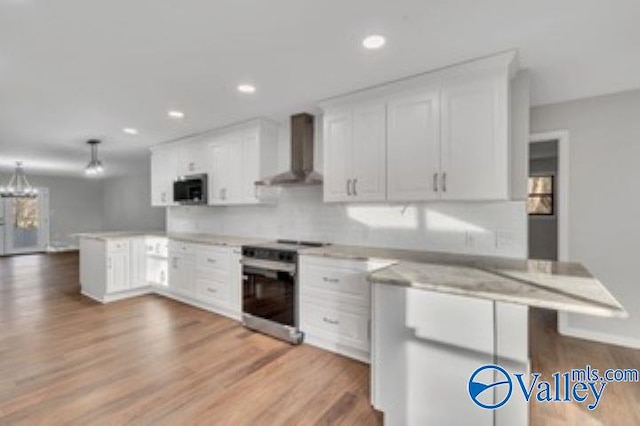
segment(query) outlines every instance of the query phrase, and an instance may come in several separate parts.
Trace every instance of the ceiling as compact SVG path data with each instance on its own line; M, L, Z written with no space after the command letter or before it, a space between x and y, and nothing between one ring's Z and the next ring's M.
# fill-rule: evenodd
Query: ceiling
M101 156L111 175L133 172L146 163L148 145L257 116L279 118L313 106L318 100L457 62L513 48L519 49L521 66L530 69L532 80L532 99L535 104L551 103L640 87L640 2L634 0L603 1L599 0L321 0L135 0L0 0L0 168L10 167L15 159L22 159L31 173L81 174L90 152L84 142L90 138L102 138ZM378 51L367 51L360 46L363 36L376 33L386 35L387 45ZM236 85L246 82L254 84L258 91L252 95L238 93ZM171 108L186 112L185 120L171 120L166 115ZM140 133L134 136L122 133L123 127L135 127Z

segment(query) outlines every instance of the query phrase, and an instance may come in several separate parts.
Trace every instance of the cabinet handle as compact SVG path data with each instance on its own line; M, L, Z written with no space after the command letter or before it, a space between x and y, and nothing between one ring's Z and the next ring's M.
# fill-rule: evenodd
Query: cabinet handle
M334 320L326 317L323 317L323 322L333 325L339 325L340 322L338 320Z
M323 277L323 281L329 283L338 283L340 280L336 278L333 278Z
M166 202L166 194L164 191L161 195L161 200L162 202Z
M178 259L177 257L173 257L172 260L172 267L175 269L179 268L178 267Z
M195 169L195 165L194 162L190 162L189 165L189 170L192 171Z
M445 171L442 175L442 191L445 192L447 191L446 180L446 173Z
M353 195L355 196L359 195L357 193L357 179L353 179L352 188Z
M112 267L112 258L110 257L108 257L108 269L111 269Z
M352 195L351 190L351 179L348 179L346 182L346 187L347 195L350 196Z
M438 173L434 173L433 176L433 191L437 193L438 191Z
M217 289L213 288L207 287L207 291L210 293L215 293L213 294L217 293Z
M216 259L211 258L207 258L207 262L212 263L216 263Z

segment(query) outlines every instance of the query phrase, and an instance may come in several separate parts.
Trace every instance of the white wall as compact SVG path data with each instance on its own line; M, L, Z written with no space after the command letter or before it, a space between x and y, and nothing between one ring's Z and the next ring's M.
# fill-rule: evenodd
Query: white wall
M533 133L565 129L569 130L570 146L570 182L569 253L570 259L581 262L600 279L603 283L624 306L630 315L630 319L603 319L595 317L568 315L563 331L579 336L596 338L601 340L640 347L640 288L638 274L638 265L640 258L640 198L637 194L640 181L640 90L535 108L532 108L531 127Z
M103 229L110 231L141 231L164 230L166 218L165 208L151 208L150 179L150 172L139 175L131 176L115 177L104 180L103 214Z
M50 244L56 246L76 245L78 241L71 235L80 232L92 232L102 230L103 220L102 210L103 206L103 186L101 181L81 178L54 176L35 176L28 174L28 178L31 184L36 187L45 187L49 189L50 222ZM2 174L0 178L0 182L5 183L10 179L10 175Z
M322 187L281 188L278 204L267 206L210 207L173 207L168 209L167 223L170 232L206 232L215 234L322 241L341 244L414 249L425 249L466 253L478 253L520 257L526 257L526 218L523 202L485 203L414 203L403 205L337 204L322 203ZM503 245L496 248L496 231L500 231ZM467 245L467 232L471 236L472 246Z
M165 209L150 207L150 174L146 173L141 175L118 177L103 179L94 179L81 177L43 176L28 175L31 184L36 187L45 187L49 189L50 221L50 246L77 246L77 239L72 234L87 232L142 230L164 230L166 222ZM0 176L0 183L6 183L11 176L5 174Z

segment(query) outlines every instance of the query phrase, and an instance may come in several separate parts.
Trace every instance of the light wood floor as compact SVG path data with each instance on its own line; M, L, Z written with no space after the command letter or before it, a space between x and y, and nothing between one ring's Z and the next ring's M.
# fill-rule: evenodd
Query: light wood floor
M381 416L370 407L368 397L368 366L306 345L295 347L246 330L233 321L156 296L145 296L103 306L79 295L77 253L0 258L0 424L221 424L296 424L381 424ZM538 314L532 327L533 369L546 375L590 363L610 367L640 368L640 352L559 337L546 317ZM596 412L589 412L580 405L531 404L531 425L574 424L640 424L640 385L610 384Z

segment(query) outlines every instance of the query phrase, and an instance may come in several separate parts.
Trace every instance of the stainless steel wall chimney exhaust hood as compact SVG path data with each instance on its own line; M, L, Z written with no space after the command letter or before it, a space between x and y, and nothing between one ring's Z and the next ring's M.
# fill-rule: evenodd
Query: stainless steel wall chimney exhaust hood
M291 170L256 182L255 185L264 186L294 186L321 185L323 181L322 176L318 173L314 171L314 116L307 113L302 113L291 116Z

